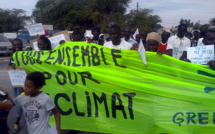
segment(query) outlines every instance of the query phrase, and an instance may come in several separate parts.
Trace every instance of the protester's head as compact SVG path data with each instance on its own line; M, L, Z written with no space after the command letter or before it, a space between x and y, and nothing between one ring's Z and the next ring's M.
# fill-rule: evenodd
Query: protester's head
M16 38L12 41L12 43L13 53L17 51L22 51L23 49L23 44L21 40L22 39Z
M98 37L103 40L104 40L104 35L102 34Z
M99 38L99 36L101 33L101 31L99 27L93 27L91 31L91 32L95 38Z
M185 37L187 37L189 39L191 39L192 35L192 34L193 33L187 32L185 33Z
M107 39L106 37L106 40L107 42L112 40L108 37Z
M41 36L38 40L38 46L39 50L51 50L51 44L50 40L46 37L45 36Z
M144 44L146 42L147 34L148 34L147 31L143 30L140 32L140 37L142 40Z
M180 38L183 38L187 32L187 25L185 24L180 24L178 27L178 32L177 36Z
M113 44L116 44L121 41L121 36L120 38L121 33L121 29L119 25L114 24L114 25L111 26L109 30L109 35L111 40Z
M72 40L75 41L81 41L81 34L79 30L74 30L74 32L72 34Z
M27 75L25 82L25 87L24 89L25 95L29 95L32 96L36 94L34 93L37 93L45 84L45 77L43 73L42 72L38 72L36 71L34 72L33 72Z
M198 31L194 31L193 34L194 37L198 37L199 33Z
M204 36L204 32L200 31L202 32L199 32L199 38L203 38Z
M61 40L59 43L60 45L66 43L66 41L65 40Z
M214 29L210 29L206 31L204 35L203 42L205 45L215 45L215 30Z
M126 38L130 38L130 36L131 32L129 28L125 28L124 30L124 34Z
M166 31L164 31L161 36L162 42L162 43L166 43L167 42L169 37L170 37L170 33Z
M159 34L155 32L152 32L147 35L146 43L147 47L147 51L157 52L158 50L159 45L160 41L160 35Z
M121 33L120 37L123 38L125 37L125 35L124 31L121 31Z
M140 34L136 34L135 39L139 44L140 41Z

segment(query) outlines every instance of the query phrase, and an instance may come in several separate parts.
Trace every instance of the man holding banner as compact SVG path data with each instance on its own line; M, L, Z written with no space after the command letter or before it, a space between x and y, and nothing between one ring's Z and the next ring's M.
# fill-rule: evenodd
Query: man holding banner
M183 60L187 58L187 48L191 46L191 42L186 36L185 38L185 33L187 33L187 26L185 24L181 24L180 26L179 24L178 31L177 35L173 36L168 39L167 48L166 48L168 52L168 56L169 55L173 57L178 59Z
M121 30L120 26L116 25L112 25L109 30L109 34L111 41L105 43L104 46L107 47L115 49L131 49L132 45L132 44L129 43L124 40L121 40Z

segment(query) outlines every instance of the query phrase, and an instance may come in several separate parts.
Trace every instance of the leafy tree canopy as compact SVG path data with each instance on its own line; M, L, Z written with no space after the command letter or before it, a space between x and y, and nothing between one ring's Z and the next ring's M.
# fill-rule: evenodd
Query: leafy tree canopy
M211 25L215 25L215 18L211 18L209 21L209 22Z
M180 24L186 24L188 28L189 27L193 27L194 23L190 21L192 20L188 19L190 20L184 19L182 18L179 23Z
M63 30L66 29L70 30L78 29L82 30L86 29L90 29L94 26L100 26L102 30L103 31L107 31L108 28L111 24L116 23L122 23L123 18L123 14L125 13L127 7L130 0L54 0L56 1L50 0L39 0L36 4L35 8L33 12L33 17L35 18L36 22L40 22L44 24L53 24L55 29Z
M137 27L138 28L142 30L145 30L149 32L155 31L160 28L162 28L162 26L158 23L162 22L161 18L157 15L153 15L153 10L149 9L141 9L137 12L136 10L131 10L129 14L126 15L127 20L126 21L127 25L131 27L130 28L134 31Z
M5 10L0 8L0 32L14 32L18 31L18 30L23 28L26 22L29 18L30 17L26 16L25 11L21 9L11 9L13 10L5 9Z

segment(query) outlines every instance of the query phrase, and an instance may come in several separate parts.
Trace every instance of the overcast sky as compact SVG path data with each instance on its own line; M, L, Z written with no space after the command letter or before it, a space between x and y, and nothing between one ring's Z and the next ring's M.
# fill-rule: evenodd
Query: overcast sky
M142 8L148 8L153 10L155 14L161 17L162 21L161 25L167 28L171 28L172 26L176 26L178 25L181 18L188 19L192 20L190 21L192 22L196 22L200 21L201 25L202 24L208 23L210 18L215 18L215 9L214 4L215 6L215 0L131 0L128 10L132 9L136 9L137 2L139 3L139 7ZM15 8L24 9L27 13L27 15L31 15L33 9L34 9L35 5L38 0L0 0L0 8L6 9L10 9Z

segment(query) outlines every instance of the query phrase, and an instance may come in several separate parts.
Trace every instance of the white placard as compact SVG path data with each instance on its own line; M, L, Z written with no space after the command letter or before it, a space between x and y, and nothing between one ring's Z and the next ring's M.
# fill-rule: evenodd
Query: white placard
M37 42L33 42L34 50L39 51L38 44Z
M140 41L138 49L138 51L144 64L147 65L145 53L145 49L143 45L142 41Z
M10 69L8 71L9 76L13 87L24 87L25 80L27 75L25 70L24 69L20 69L16 68L16 70Z
M51 44L51 48L52 50L56 48L56 47L60 45L61 44L59 44L61 40L67 41L66 40L66 38L64 34L61 34L47 38L50 40ZM33 42L34 48L35 50L39 50L38 45L38 43L37 42Z
M86 31L85 35L86 33L86 37L92 38L93 36L91 32L91 30L86 30Z
M42 23L37 23L39 24L28 25L27 28L29 32L30 36L44 35L45 33L44 29L42 25Z
M2 34L8 38L8 39L12 39L17 37L17 33L4 33Z
M214 45L206 45L208 46L203 46L191 47L187 49L187 59L191 60L192 63L199 64L207 64L210 60L214 60Z
M139 32L138 27L133 35L133 37L136 41L136 35L140 33Z
M43 28L47 30L53 30L53 25L43 25Z
M51 42L51 46L52 50L56 48L56 47L60 45L61 44L59 44L61 40L67 41L66 40L66 38L64 34L60 34L60 35L53 36L49 38L50 42Z

